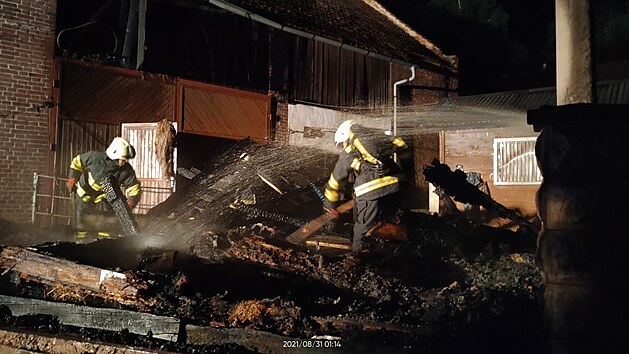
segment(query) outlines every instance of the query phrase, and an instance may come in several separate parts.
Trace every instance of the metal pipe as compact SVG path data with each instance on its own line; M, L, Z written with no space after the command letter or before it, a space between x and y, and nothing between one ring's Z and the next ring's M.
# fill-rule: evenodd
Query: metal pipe
M397 96L398 86L402 84L404 84L415 79L415 65L414 65L410 67L411 71L411 75L409 78L400 80L394 83L393 88L393 102L394 106L393 111L392 132L393 136L397 136Z
M123 47L122 56L121 60L126 68L130 68L132 60L132 50L133 44L137 42L137 24L138 7L139 5L138 0L131 0L129 6L129 10L125 32L125 37Z
M37 196L38 184L39 176L37 172L33 172L33 189L32 204L32 208L31 223L33 224L35 223L36 211L36 204Z
M52 181L52 185L51 192L53 196L51 199L50 206L51 215L50 222L50 226L53 226L54 224L54 216L52 216L55 212L55 197L54 199L56 184L57 186L57 180L56 176L53 176Z

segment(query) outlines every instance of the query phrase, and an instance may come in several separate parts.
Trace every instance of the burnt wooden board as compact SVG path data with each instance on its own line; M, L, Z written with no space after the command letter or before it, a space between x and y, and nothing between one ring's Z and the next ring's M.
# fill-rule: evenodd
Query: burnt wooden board
M84 290L95 296L111 299L124 304L138 305L140 299L138 295L139 287L146 286L141 282L136 280L132 286L126 274L121 273L86 265L78 264L67 260L38 253L29 249L18 247L3 247L0 252L0 269L3 269L2 276L10 271L18 273L20 277L52 286L59 286L72 287Z
M142 354L155 353L166 354L173 353L168 351L129 347L117 344L98 342L90 342L77 338L70 338L67 336L54 335L23 331L1 329L0 332L0 353L6 353L3 347L13 348L16 351L8 351L8 353L22 353L16 350L24 349L24 353L31 353L36 352L56 354L79 354L88 353L111 354Z
M61 324L66 325L112 331L120 331L126 328L129 332L146 336L149 331L157 338L176 342L178 338L180 320L174 318L118 309L100 308L26 298L0 295L0 305L5 305L10 309L13 316L20 316L30 314L40 314L56 316Z
M308 222L308 223L304 226L294 232L285 239L289 242L297 245L301 245L304 241L307 238L325 226L329 222L335 218L328 213L326 213ZM350 200L340 205L337 209L341 213L345 212L352 209L354 205L354 201Z

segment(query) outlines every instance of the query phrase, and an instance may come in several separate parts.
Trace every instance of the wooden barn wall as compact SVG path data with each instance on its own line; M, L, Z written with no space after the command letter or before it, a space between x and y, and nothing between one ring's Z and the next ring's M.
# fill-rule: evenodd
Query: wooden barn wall
M537 136L538 133L531 131L503 128L497 128L488 130L470 130L445 132L445 162L453 169L458 163L462 164L467 172L473 171L480 172L484 180L488 182L491 195L496 201L509 208L519 208L524 215L536 215L535 195L540 186L523 185L497 186L493 185L493 138L526 137Z
M290 82L290 89L289 98L339 107L367 106L376 107L387 104L389 91L389 62L367 56L331 45L300 37L294 37L295 46L290 46L294 60L292 74L289 78Z
M63 120L60 123L57 143L55 176L66 177L68 173L71 160L77 155L92 150L97 150L104 151L113 139L121 134L121 128L120 124L96 123L79 121Z
M145 71L164 73L177 77L256 92L267 93L269 88L269 33L272 29L265 25L211 6L205 7L191 6L185 2L154 1L147 9L147 34L155 34L146 38L146 53L143 67Z
M141 72L109 67L83 65L79 63L63 63L61 71L61 92L59 112L60 118L79 121L103 123L133 123L156 122L164 118L173 118L174 112L174 81L166 79L162 76L146 77Z
M151 77L143 76L141 72L117 68L91 65L85 63L61 60L58 107L59 117L56 141L55 176L65 176L71 159L78 154L92 149L104 150L115 136L120 136L122 123L156 122L164 118L174 118L175 96L174 81L159 76Z
M221 138L238 139L250 138L256 142L268 143L270 138L270 96L188 81L178 80L180 98L179 102L181 115L180 131L183 132Z

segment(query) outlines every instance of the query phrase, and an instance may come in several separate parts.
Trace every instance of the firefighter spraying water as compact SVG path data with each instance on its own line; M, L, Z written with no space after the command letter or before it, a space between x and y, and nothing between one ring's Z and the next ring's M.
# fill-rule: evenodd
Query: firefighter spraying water
M359 125L351 120L341 123L334 136L337 147L341 147L342 151L330 177L325 185L324 202L324 210L336 219L340 213L336 208L341 200L342 188L348 183L353 185L352 196L354 203L354 221L352 247L352 251L358 251L364 248L362 241L363 237L375 226L378 221L393 218L399 210L403 208L400 192L406 187L406 176L392 158L394 153L407 149L406 143L399 137L387 135L378 130Z

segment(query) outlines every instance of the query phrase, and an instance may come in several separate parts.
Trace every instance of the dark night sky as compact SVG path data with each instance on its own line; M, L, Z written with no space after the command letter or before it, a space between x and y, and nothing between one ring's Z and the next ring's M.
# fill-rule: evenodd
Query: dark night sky
M555 85L555 1L549 0L379 0L382 4L404 21L438 46L447 54L453 54L459 56L460 94L471 94L550 86ZM629 0L591 0L591 8L594 63L629 61L629 6Z

